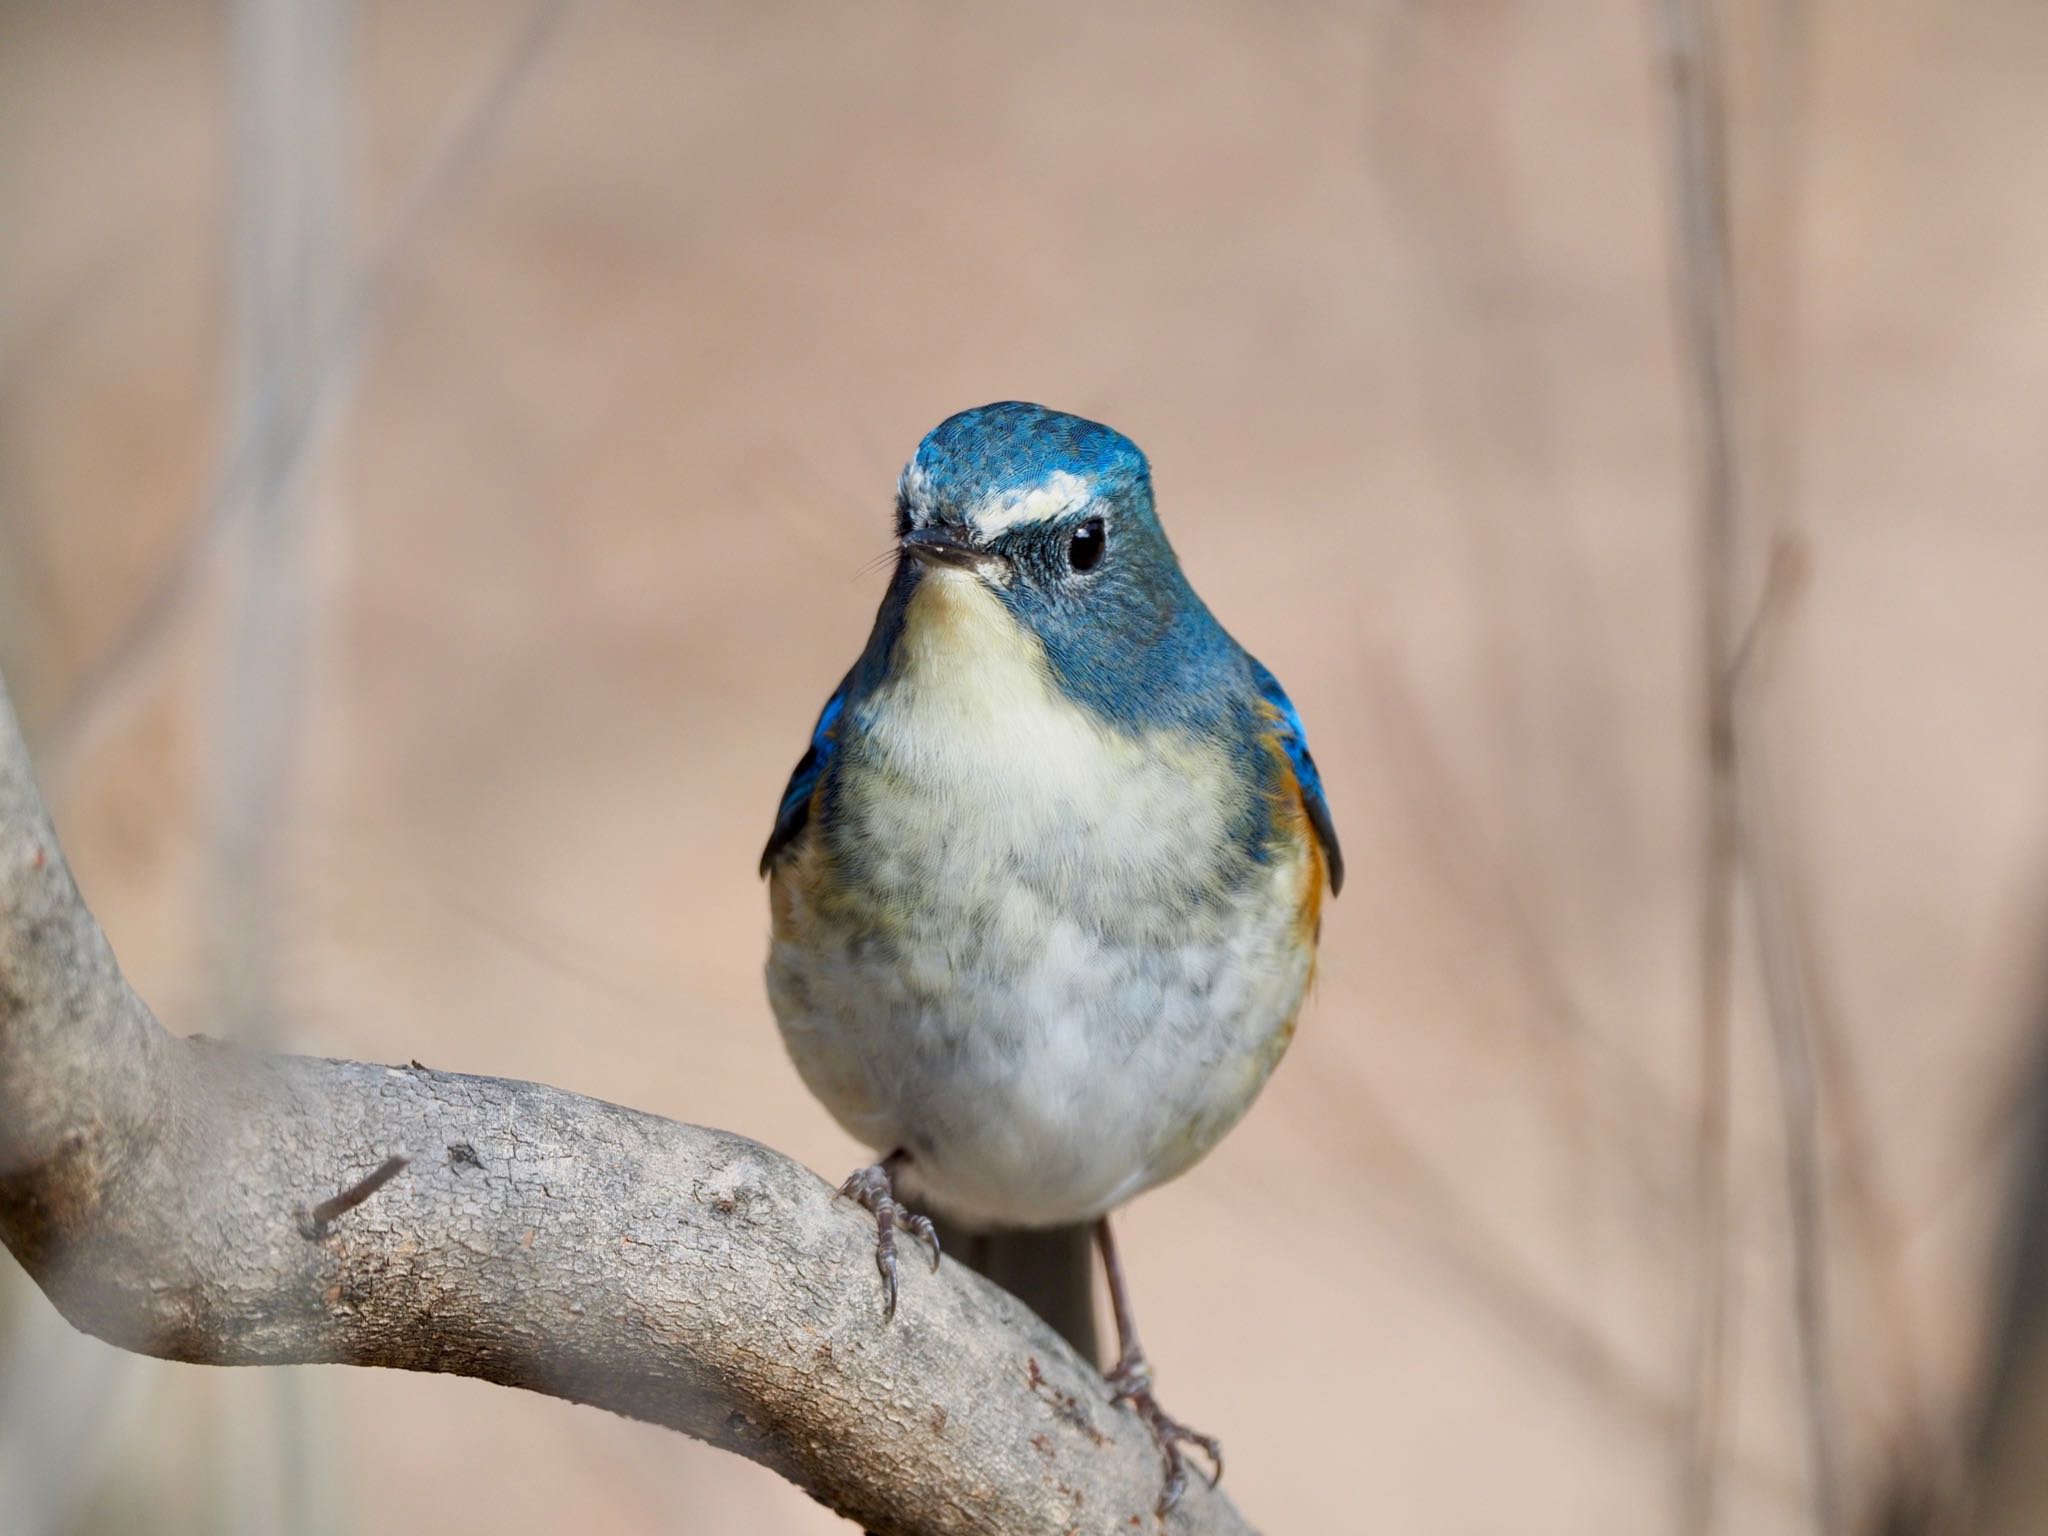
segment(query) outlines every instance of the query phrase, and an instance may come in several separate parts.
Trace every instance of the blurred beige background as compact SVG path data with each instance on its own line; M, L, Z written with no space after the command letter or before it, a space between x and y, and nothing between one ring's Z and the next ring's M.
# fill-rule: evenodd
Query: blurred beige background
M287 797L263 830L280 1039L304 1050L536 1078L762 1138L836 1179L857 1157L782 1056L758 980L766 910L753 868L785 773L873 612L896 470L925 429L960 406L1017 396L1104 417L1145 446L1183 563L1219 615L1289 683L1324 767L1351 871L1296 1047L1251 1118L1203 1167L1128 1212L1126 1257L1167 1403L1225 1440L1239 1504L1270 1531L1630 1533L1670 1529L1688 1358L1700 795L1690 445L1671 303L1666 162L1648 9L1516 3L1070 6L572 5L538 23L518 5L336 6L331 234L302 280L331 300L374 268L331 390L291 493L307 532L284 589L298 634ZM1777 752L1835 1050L1825 1072L1837 1378L1853 1489L1875 1489L1899 1435L1948 1413L1968 1371L2017 1042L2048 916L2048 203L2048 10L2023 0L1810 7L1805 48L1761 2L1728 18L1758 462L1810 540L1811 578L1775 650ZM237 69L229 6L70 3L0 7L0 659L35 740L51 740L83 681L204 523L238 426ZM0 1284L0 1496L66 1530L822 1531L844 1527L767 1473L643 1425L464 1381L314 1369L296 1381L123 1361L57 1327L11 1265ZM210 1005L225 655L249 596L230 538L47 786L84 887L134 979L173 1029L221 1032ZM1751 985L1736 1016L1734 1411L1722 1528L1761 1535L1806 1530L1775 1087Z

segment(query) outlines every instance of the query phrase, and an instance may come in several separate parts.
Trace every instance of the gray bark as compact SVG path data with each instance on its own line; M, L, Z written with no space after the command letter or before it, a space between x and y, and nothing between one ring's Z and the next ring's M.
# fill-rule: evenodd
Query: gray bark
M768 1466L878 1533L1032 1533L1152 1530L1162 1468L1147 1430L1111 1401L1101 1377L1023 1306L956 1263L931 1274L906 1250L900 1312L884 1324L870 1220L789 1158L733 1134L673 1122L536 1084L396 1066L273 1055L165 1032L128 986L69 874L38 795L3 683L0 687L0 1237L72 1324L113 1344L166 1359L213 1364L341 1363L456 1373L582 1402L680 1430ZM1164 1528L1187 1533L1249 1530L1227 1500L1195 1480ZM393 1158L407 1159L392 1178L345 1210L340 1198Z

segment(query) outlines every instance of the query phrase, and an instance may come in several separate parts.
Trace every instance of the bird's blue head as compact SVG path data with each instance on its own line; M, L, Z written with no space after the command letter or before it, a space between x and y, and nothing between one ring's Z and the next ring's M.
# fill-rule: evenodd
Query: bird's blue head
M899 592L936 571L977 583L1041 644L1050 673L1063 692L1107 719L1132 726L1210 715L1223 678L1240 654L1188 585L1156 516L1148 460L1130 439L1100 423L1023 402L1004 402L959 412L929 432L902 473L898 494Z

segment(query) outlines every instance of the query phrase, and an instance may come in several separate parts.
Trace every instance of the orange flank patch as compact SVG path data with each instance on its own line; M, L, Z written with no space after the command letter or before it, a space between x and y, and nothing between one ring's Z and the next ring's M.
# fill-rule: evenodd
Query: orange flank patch
M817 854L818 839L813 828L807 828L770 871L771 934L780 942L798 942L802 937L797 931L799 905L806 910L815 910L821 873L821 861Z
M820 808L825 783L822 773L810 796L806 823L791 845L783 850L769 875L772 936L779 941L796 941L796 908L800 897L806 907L813 907L822 893L823 861L819 832Z
M1319 940L1322 898L1326 882L1326 863L1323 851L1310 823L1300 783L1277 731L1267 733L1261 740L1278 768L1278 788L1272 796L1271 822L1276 833L1301 845L1306 853L1296 921L1297 934L1312 950ZM1278 712L1262 701L1258 707L1265 719L1278 723Z
M1326 868L1325 858L1308 816L1299 780L1277 730L1261 737L1278 770L1276 791L1271 795L1271 823L1278 838L1295 841L1304 850L1295 921L1296 940L1308 950L1309 972L1305 979L1302 998L1274 1036L1268 1049L1259 1054L1259 1077L1264 1080L1291 1044L1307 994L1314 984ZM1279 713L1262 702L1258 708L1266 720L1278 724Z

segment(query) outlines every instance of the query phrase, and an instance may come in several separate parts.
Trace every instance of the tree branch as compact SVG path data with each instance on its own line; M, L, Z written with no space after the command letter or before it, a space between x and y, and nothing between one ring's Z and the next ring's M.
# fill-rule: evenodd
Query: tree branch
M1162 1468L1146 1428L1112 1404L1102 1378L1021 1305L959 1264L906 1268L904 1307L884 1325L869 1221L791 1159L733 1134L676 1123L534 1083L263 1053L166 1033L128 986L64 864L0 682L0 1238L75 1326L124 1348L168 1359L213 1364L345 1363L460 1374L582 1402L680 1430L773 1468L831 1507L880 1533L1109 1532L1151 1527ZM1174 1532L1247 1532L1230 1501L1196 1482L1164 1526Z

